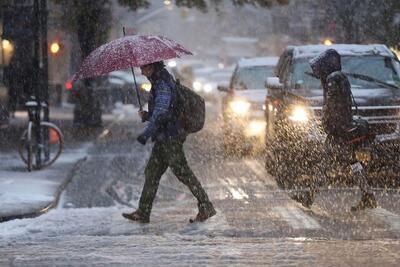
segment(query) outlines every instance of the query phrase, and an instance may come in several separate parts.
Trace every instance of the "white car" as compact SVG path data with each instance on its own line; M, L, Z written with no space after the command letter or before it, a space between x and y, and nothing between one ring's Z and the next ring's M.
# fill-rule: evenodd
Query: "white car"
M250 58L240 59L237 63L228 87L219 86L218 90L226 93L222 100L222 110L224 122L223 129L223 147L226 153L230 153L240 151L246 147L258 148L263 146L266 125L264 115L264 103L267 92L265 85L266 78L274 74L274 69L278 61L278 57L258 57L256 58Z

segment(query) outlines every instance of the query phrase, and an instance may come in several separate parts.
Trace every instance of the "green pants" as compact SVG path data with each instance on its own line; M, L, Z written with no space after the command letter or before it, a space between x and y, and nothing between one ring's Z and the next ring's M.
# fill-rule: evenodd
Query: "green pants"
M156 195L160 180L162 176L169 166L179 180L188 187L197 200L199 209L206 209L212 205L205 191L196 177L188 165L183 149L183 144L184 140L178 138L174 138L158 142L155 143L149 160L145 170L145 181L140 200L139 201L139 206L138 211L145 216L150 216L153 201Z

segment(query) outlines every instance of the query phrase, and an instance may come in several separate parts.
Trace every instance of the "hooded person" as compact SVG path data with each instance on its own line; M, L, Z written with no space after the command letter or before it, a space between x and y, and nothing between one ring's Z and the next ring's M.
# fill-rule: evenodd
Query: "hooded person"
M187 135L182 126L182 123L176 111L177 99L176 83L170 73L166 70L163 62L155 62L141 67L142 74L148 78L152 85L148 105L148 112L139 110L139 114L143 122L148 122L144 132L137 137L137 141L144 145L150 138L154 143L150 158L145 169L145 181L137 210L131 213L123 213L123 217L135 221L147 224L150 220L150 215L161 177L169 167L178 179L187 186L198 201L198 207L199 211L197 215L191 222L202 222L215 215L216 212L205 191L196 177L188 165L183 148L183 144Z
M321 82L323 89L324 100L323 105L323 113L322 124L325 132L332 137L338 139L345 138L347 129L351 128L352 120L352 109L351 86L345 74L341 70L341 58L338 52L333 49L329 49L310 61L310 64L314 74Z
M347 77L341 70L341 58L338 52L333 49L328 49L315 58L311 59L309 63L316 78L320 79L323 89L323 94L324 98L323 105L322 126L327 135L325 146L325 156L323 160L326 165L339 164L339 166L344 166L357 182L362 192L362 198L358 204L352 207L352 211L362 210L366 208L375 208L377 204L374 196L370 191L364 171L352 171L350 165L352 163L352 157L353 153L352 149L346 142L348 131L353 126L352 107L352 96L350 83ZM323 166L318 166L315 180L311 190L307 191L305 195L298 199L304 206L309 207L313 204L316 188L328 182Z

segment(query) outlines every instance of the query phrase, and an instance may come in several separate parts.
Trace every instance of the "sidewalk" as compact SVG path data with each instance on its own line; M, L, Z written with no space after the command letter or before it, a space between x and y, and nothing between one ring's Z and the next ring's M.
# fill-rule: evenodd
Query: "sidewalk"
M21 160L17 151L17 145L20 137L27 124L27 116L25 112L20 112L15 114L15 118L11 118L9 127L5 129L0 129L0 222L19 218L34 217L39 215L57 206L61 193L88 156L90 149L98 138L109 133L109 127L115 127L117 122L128 119L131 120L138 120L136 107L127 105L120 105L115 108L112 113L103 115L103 129L99 129L84 137L76 138L76 133L72 126L73 114L73 106L57 107L51 108L50 113L51 121L55 123L63 132L65 141L64 150L55 163L45 169L28 172L26 166Z
M60 194L69 181L73 172L85 158L90 144L90 140L82 141L74 141L71 135L72 123L72 107L56 108L50 110L51 120L59 126L64 135L65 143L64 150L57 161L46 169L29 172L19 156L17 149L19 139L22 133L25 129L28 121L26 112L16 112L14 118L11 118L8 127L0 130L0 222L20 218L33 217L45 212L57 205Z
M56 206L58 202L60 194L70 180L73 173L85 159L90 143L84 143L81 148L73 149L65 149L58 160L51 166L45 169L36 171L28 172L24 163L22 162L17 153L0 153L0 222L18 218L33 217L41 214Z

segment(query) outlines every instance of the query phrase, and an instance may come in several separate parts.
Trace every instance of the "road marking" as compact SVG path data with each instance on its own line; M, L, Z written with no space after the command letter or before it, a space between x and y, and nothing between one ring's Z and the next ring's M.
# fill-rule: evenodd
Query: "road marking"
M250 197L239 187L233 187L234 183L232 182L227 178L221 180L222 184L226 186L229 191L234 199L247 199Z
M368 211L368 212L379 220L382 221L390 226L391 230L394 230L400 232L400 216L389 211L383 208L379 207L378 208Z
M276 183L271 177L265 170L263 166L258 162L255 160L244 160L245 164L258 176L261 178L266 178L262 180L268 185L271 186L276 186Z
M314 219L307 215L299 209L295 207L276 207L272 210L279 214L292 228L297 229L320 229L321 227L318 222Z

